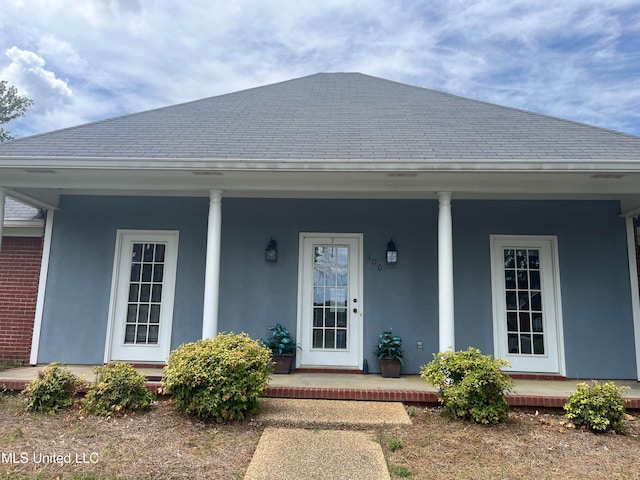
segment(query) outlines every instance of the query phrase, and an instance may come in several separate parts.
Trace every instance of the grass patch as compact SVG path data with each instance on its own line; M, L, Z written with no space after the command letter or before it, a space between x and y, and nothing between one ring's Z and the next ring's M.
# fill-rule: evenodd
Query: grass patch
M0 360L0 371L9 369L23 367L25 364L25 362L21 360Z
M414 478L414 473L407 466L390 463L388 466L389 472L392 477L403 478Z

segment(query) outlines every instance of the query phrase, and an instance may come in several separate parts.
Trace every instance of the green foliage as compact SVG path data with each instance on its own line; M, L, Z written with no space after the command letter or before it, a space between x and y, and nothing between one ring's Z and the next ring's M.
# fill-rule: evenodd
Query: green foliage
M394 477L405 478L413 478L414 474L409 468L403 465L394 464L389 462L388 464L389 473Z
M88 390L84 400L84 408L87 413L104 416L114 415L137 411L145 411L150 409L155 396L144 386L146 378L135 370L131 365L120 362L112 362L95 368L96 378Z
M625 413L625 401L622 395L629 387L618 387L612 382L607 382L603 384L593 381L591 386L581 382L577 386L577 390L569 396L568 400L564 407L567 416L576 426L584 426L594 432L604 432L612 429L618 433L622 433Z
M513 383L512 379L501 372L500 366L510 366L508 361L501 359L494 359L489 355L482 355L480 350L471 347L467 350L455 352L448 351L434 354L434 360L421 368L421 376L439 389L437 395L444 405L447 413L454 417L464 418L480 424L495 424L506 420L509 410L505 393L511 389Z
M403 447L403 442L400 440L394 437L390 437L387 441L389 448L392 452L395 452Z
M24 115L29 107L33 105L33 101L25 97L20 96L16 87L14 86L7 86L7 80L0 80L0 124L5 124ZM0 142L4 142L13 138L8 131L0 127Z
M243 420L247 414L255 414L259 408L258 397L263 394L268 386L269 375L272 370L272 355L270 350L245 334L221 333L214 339L205 339L183 345L171 352L168 363L163 372L163 386L173 394L176 402L176 408L183 413L196 415L201 418L222 421Z
M380 335L374 353L378 359L398 359L403 365L402 339L400 336L394 335L391 330L387 331L383 331Z
M291 336L287 328L278 323L276 325L269 327L271 335L267 340L261 339L260 343L270 349L273 354L281 355L284 354L293 354L296 350L295 340Z
M25 365L23 360L0 360L0 371L3 370L21 367Z
M53 413L61 409L70 408L73 404L75 394L84 383L82 379L72 373L69 369L54 362L44 367L39 376L28 384L21 394L25 398L26 410L32 412Z

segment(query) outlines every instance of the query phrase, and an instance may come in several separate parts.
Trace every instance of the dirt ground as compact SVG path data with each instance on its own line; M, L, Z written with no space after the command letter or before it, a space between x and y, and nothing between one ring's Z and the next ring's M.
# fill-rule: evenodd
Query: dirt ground
M55 415L23 414L18 397L0 397L0 477L12 479L178 479L183 478L242 479L263 429L258 417L243 423L220 425L206 423L174 413L170 401L160 401L150 413L111 419L84 416L78 409ZM561 414L512 412L507 424L491 427L479 426L443 417L440 408L407 407L413 426L379 432L379 438L385 452L392 478L435 479L516 479L526 478L547 479L640 479L640 418L629 415L626 422L627 435L605 434L597 435L570 427Z
M495 426L482 426L443 417L441 409L407 407L412 419L412 427L398 430L380 440L393 478L442 479L640 479L640 417L627 415L625 436L613 433L597 434L577 429L560 413L511 412L507 423Z
M169 401L161 401L148 413L110 419L83 415L78 409L53 415L23 414L18 397L9 397L0 401L0 453L4 455L0 460L0 478L21 479L47 479L88 478L79 474L91 473L90 479L198 479L202 478L221 479L242 479L262 432L262 427L251 421L226 425L209 424L175 413ZM46 463L54 454L64 456L58 460ZM14 462L9 458L12 453Z

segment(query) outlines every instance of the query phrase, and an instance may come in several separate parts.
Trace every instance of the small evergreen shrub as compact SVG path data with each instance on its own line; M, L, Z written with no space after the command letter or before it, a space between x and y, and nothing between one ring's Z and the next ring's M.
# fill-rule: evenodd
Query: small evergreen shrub
M593 381L591 386L581 382L577 386L577 390L569 396L568 400L564 407L567 416L575 425L588 428L595 433L613 430L619 433L623 433L623 422L625 414L625 401L622 395L629 387L618 387L612 382L607 382L603 384Z
M177 409L181 412L202 418L222 421L243 420L247 414L257 413L259 407L258 398L266 390L272 366L272 355L270 350L244 334L221 333L214 339L203 339L196 342L184 344L171 352L168 363L163 372L163 388L171 392L175 399Z
M73 374L69 369L54 362L44 367L36 379L32 380L21 393L24 398L26 405L26 410L30 412L53 413L59 410L70 408L73 404L74 400L74 396L78 390L83 384L83 379Z
M145 411L150 409L155 396L143 385L147 378L135 370L131 365L120 362L111 362L95 368L96 378L88 390L84 400L84 410L88 413L103 416L122 414L137 411Z
M421 368L421 377L438 388L437 395L445 407L446 413L452 416L467 419L480 424L495 424L506 420L509 410L506 394L511 388L513 383L512 379L501 372L500 367L510 365L508 361L501 359L494 359L489 355L482 355L480 350L471 347L467 350L454 352L448 351L434 354L434 360Z

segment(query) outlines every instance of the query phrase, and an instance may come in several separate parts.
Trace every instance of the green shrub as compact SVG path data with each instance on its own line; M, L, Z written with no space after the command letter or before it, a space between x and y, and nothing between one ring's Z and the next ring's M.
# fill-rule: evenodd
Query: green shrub
M83 379L73 374L69 369L54 362L44 367L36 379L30 382L21 393L25 400L26 406L26 410L32 412L53 413L61 409L66 409L73 406L74 396L78 390L83 384Z
M177 409L183 413L195 415L201 418L220 421L243 420L246 414L256 413L259 407L258 398L267 389L269 376L272 369L272 352L245 334L221 333L214 339L205 339L183 345L171 352L168 363L163 372L163 388L169 390L174 396Z
M612 429L620 434L623 430L623 421L625 414L625 401L622 396L629 387L618 387L612 382L607 382L603 384L593 381L590 386L585 383L578 384L575 392L569 396L568 400L564 407L567 416L575 425L587 427L594 432L604 432Z
M509 409L505 394L511 389L513 383L512 379L501 372L500 367L510 365L508 361L501 359L494 359L489 355L482 355L479 349L469 348L468 350L455 352L448 351L434 354L434 360L421 368L421 376L439 389L437 395L444 405L447 413L452 416L468 419L480 424L493 424L505 421L508 415Z
M131 365L120 362L112 362L95 368L96 378L88 390L84 400L84 408L87 413L104 416L122 414L130 412L149 410L155 397L144 385L146 378L135 370Z

